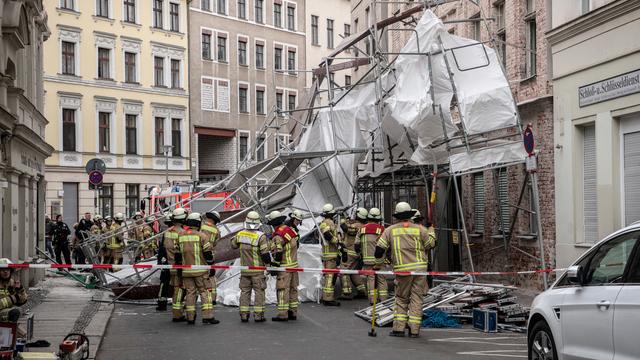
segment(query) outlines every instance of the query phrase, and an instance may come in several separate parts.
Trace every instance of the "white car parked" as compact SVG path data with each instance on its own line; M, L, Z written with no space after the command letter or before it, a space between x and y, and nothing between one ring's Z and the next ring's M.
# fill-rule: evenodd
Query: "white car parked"
M595 245L575 262L549 289L536 297L533 303L528 323L528 352L530 360L640 360L640 224L634 224L609 236Z

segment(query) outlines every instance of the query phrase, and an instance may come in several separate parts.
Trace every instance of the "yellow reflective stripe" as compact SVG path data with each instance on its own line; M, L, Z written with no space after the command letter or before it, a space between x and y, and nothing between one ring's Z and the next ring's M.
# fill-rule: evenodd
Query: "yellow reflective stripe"
M417 262L421 262L424 261L422 246L421 242L419 238L413 238L414 242L415 242L416 254L416 258Z
M251 239L256 239L258 238L258 234L253 232L243 230L239 232L238 232L237 236L240 237L247 237Z
M381 237L382 238L379 238L376 245L385 249L387 249L389 246L389 244L387 240Z
M397 228L391 229L391 232L393 236L402 235L420 236L420 229L418 228L409 227L407 228Z
M412 270L420 268L423 268L427 266L427 262L425 261L421 261L423 262L418 262L400 265L396 265L394 266L394 270Z
M397 264L402 266L403 262L400 245L401 245L401 238L397 236L393 238L393 248L395 260L396 265Z

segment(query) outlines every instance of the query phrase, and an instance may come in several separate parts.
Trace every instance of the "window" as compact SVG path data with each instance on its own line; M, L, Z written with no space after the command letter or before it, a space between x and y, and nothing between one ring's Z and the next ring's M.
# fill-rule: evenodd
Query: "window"
M282 27L282 5L280 4L274 4L274 26L280 28Z
M264 57L264 45L262 44L256 43L255 47L256 67L258 69L263 69L265 68Z
M180 31L179 16L179 4L175 3L170 3L170 30L175 32L179 32Z
M110 118L111 114L106 112L99 112L99 152L110 152Z
M60 2L60 6L62 9L73 10L75 11L75 0L61 0Z
M98 78L103 79L111 79L110 72L110 54L111 50L106 48L98 48Z
M318 20L318 16L312 15L311 18L311 23L312 43L314 45L319 45Z
M71 75L75 75L75 43L72 42L62 41L62 74Z
M239 39L238 42L238 62L239 64L244 66L248 65L247 60L247 44L246 39Z
M218 14L226 15L227 14L226 5L226 0L218 0L217 3L217 10Z
M288 69L290 74L292 75L296 75L296 51L294 50L288 50Z
M96 0L96 16L108 18L109 16L109 0Z
M138 210L139 202L139 184L126 184L126 195L127 217L133 217Z
M344 24L344 37L346 38L350 36L351 34L351 28L350 24Z
M246 19L246 0L238 0L237 3L237 14L238 18L242 19Z
M588 267L584 270L584 279L585 285L599 285L620 283L622 279L627 264L631 259L632 252L640 234L637 232L633 232L622 235L615 239L611 240L600 246L589 261Z
M583 217L584 243L593 244L598 240L598 218L597 183L596 150L596 138L595 125L582 127L583 141Z
M265 158L265 139L264 134L257 139L257 144L256 157L257 161L263 161Z
M155 120L155 135L156 155L164 155L164 121L165 119L161 117L156 117Z
M137 81L136 57L136 53L125 52L125 82L130 83L136 83Z
M180 73L181 61L176 59L171 59L171 88L177 89L181 88Z
M496 26L498 30L505 29L505 24L504 3L505 2L494 5L494 14Z
M633 195L638 193L640 186L640 132L635 131L633 132L624 132L622 139L622 146L623 152L622 156L623 164L621 164L623 171L624 210L624 221L623 225L630 225L640 220L640 197Z
M276 95L276 106L279 111L287 110L283 108L283 93L281 92L277 92Z
M500 209L498 213L501 217L501 219L498 219L498 227L500 231L507 232L510 230L510 208L509 203L508 180L508 173L507 168L502 168L497 170L498 172L498 196Z
M63 151L76 151L76 121L75 123L76 109L62 109L63 123L63 130L62 134L63 138Z
M163 87L165 86L164 81L164 58L162 57L156 57L158 56L154 57L155 81L155 86L159 87Z
M478 14L469 19L471 20L472 32L471 36L474 40L479 41L481 41L481 26L480 15Z
M527 20L526 25L526 50L525 48L526 56L525 66L526 68L526 77L532 77L536 75L536 60L537 46L536 41L537 37L536 30L536 22L535 18Z
M201 0L201 10L206 11L211 11L211 0Z
M126 114L125 118L126 124L125 136L126 148L126 154L137 154L137 115L130 114Z
M123 17L125 22L135 23L136 21L136 0L124 0L124 15Z
M506 32L503 31L497 35L497 51L503 66L504 67L506 68L506 58L507 56L506 51L507 47L506 42Z
M334 48L334 20L331 19L327 19L327 47L330 49Z
M282 48L275 48L274 55L274 66L275 70L283 70L282 63Z
M590 0L581 0L581 13L584 14L590 11Z
M288 110L290 111L295 110L296 106L296 95L294 94L289 94L288 97Z
M241 133L239 137L239 158L241 161L245 159L248 151L248 134L244 133Z
M351 76L349 75L345 75L345 80L344 82L345 86L351 86Z
M182 134L181 129L181 119L172 119L172 155L177 157L181 156L182 144L181 146L182 141L181 134Z
M475 233L484 233L485 229L485 189L484 174L478 173L473 176L474 184L474 213Z
M535 11L535 0L526 0L526 14L529 14Z
M256 100L255 98L256 106L256 113L259 114L264 115L265 113L265 91L261 89L257 89L256 92Z
M218 36L217 41L218 39L217 50L217 57L218 61L225 62L227 58L226 53L226 37Z
M263 14L264 0L254 0L255 2L255 22L258 23L263 23Z
M163 28L163 0L154 0L153 3L153 26L156 28Z
M246 87L243 87L239 88L239 112L244 113L248 113L248 106L247 89Z
M210 60L211 58L211 36L212 35L203 33L202 36L202 58Z
M99 208L101 209L101 213L103 217L109 216L113 216L113 184L103 184L99 191Z
M296 28L295 23L295 7L293 6L287 6L287 22L288 30L293 31L295 31Z

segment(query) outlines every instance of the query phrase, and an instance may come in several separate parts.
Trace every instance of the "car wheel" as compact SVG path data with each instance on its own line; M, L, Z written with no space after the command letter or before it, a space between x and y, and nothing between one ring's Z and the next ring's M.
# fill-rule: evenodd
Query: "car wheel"
M533 327L528 341L529 357L530 360L557 360L557 355L555 343L550 329L548 325L545 321L539 321Z

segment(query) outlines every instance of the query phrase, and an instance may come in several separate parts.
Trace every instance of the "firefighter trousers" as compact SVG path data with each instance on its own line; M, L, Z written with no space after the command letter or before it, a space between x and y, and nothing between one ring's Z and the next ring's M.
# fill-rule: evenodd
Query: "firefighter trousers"
M277 306L278 310L278 317L287 319L290 311L293 316L297 316L298 304L299 306L298 297L298 290L299 280L298 273L293 273L281 272L277 274L276 286L278 302Z
M172 307L172 313L174 319L178 319L184 316L184 301L186 294L181 279L175 274L171 274L170 286L173 286Z
M341 275L342 283L342 295L348 297L352 296L353 292L354 286L359 294L364 295L366 291L366 287L362 278L362 276L353 274L355 275ZM359 258L354 256L349 255L347 261L341 264L340 269L355 270L358 265Z
M374 294L377 293L377 301L378 303L382 301L387 300L388 296L388 287L387 282L385 277L381 275L368 275L366 277L368 293L368 297L370 304L373 304L374 298ZM363 270L374 270L374 265L363 265Z
M334 292L335 288L335 283L336 275L334 274L328 273L323 275L323 294L322 301L335 301L335 296ZM337 259L333 259L329 260L323 260L323 265L324 269L337 269Z
M210 275L208 280L209 282L208 288L211 294L212 302L214 304L217 298L217 281L215 277L215 276Z
M260 320L264 319L265 305L265 300L266 278L263 272L256 272L254 273L241 273L240 282L239 286L241 291L240 298L240 315L242 319L248 319L252 309L254 313L254 319ZM254 304L251 308L251 303L252 291L254 294Z
M403 331L408 324L411 334L419 334L422 318L422 314L423 296L426 290L427 284L427 276L404 276L396 276L395 285L395 301L394 314L393 331Z
M199 295L201 300L202 318L205 319L209 319L213 318L213 308L211 294L208 287L209 283L207 274L191 277L183 277L182 281L185 291L186 291L185 306L186 317L188 321L194 321L196 314L196 303Z

